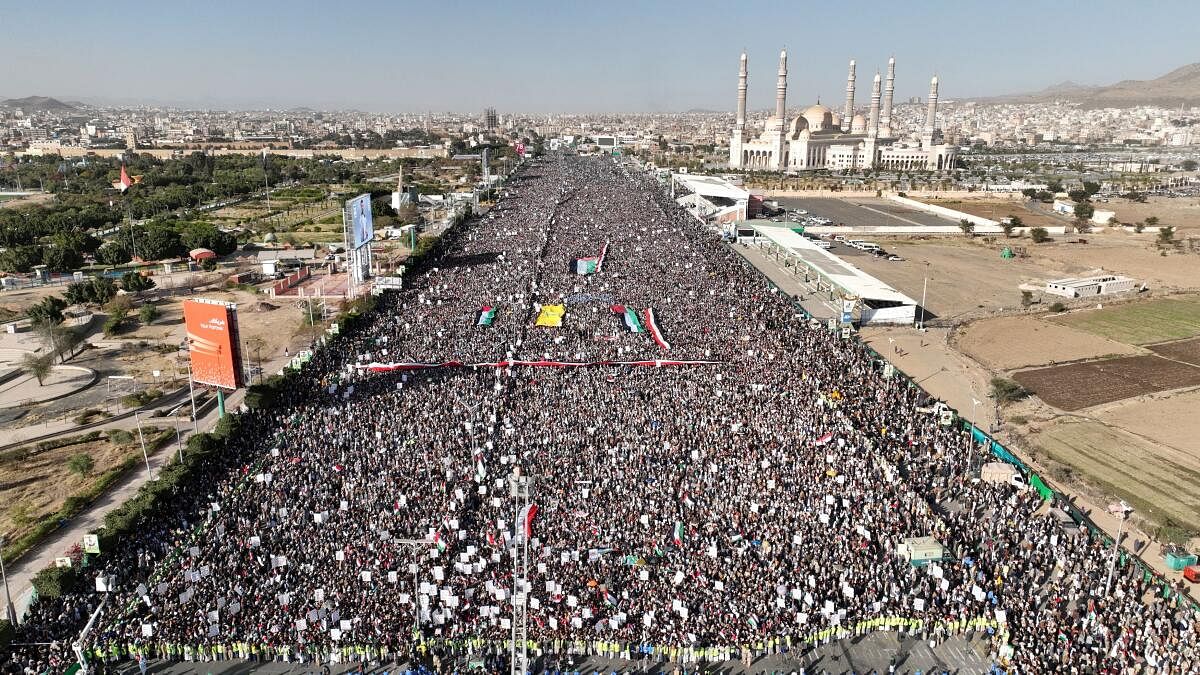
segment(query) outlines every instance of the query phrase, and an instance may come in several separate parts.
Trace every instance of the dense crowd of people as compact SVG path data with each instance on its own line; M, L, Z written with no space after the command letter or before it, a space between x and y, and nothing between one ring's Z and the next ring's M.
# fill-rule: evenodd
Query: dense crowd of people
M1109 548L1086 530L1071 536L1047 515L1039 493L975 480L985 453L965 433L928 413L929 396L902 378L886 376L877 355L808 318L711 233L673 203L650 176L632 173L608 159L555 156L529 162L513 176L496 208L462 226L439 261L382 298L366 326L337 337L297 374L278 408L243 412L248 420L213 461L197 469L193 490L173 494L152 524L99 560L117 585L85 643L87 654L100 663L139 654L171 659L421 660L448 653L500 658L512 636L513 596L526 597L530 652L551 657L594 654L680 662L747 660L875 630L898 630L936 640L969 630L990 640L993 658L1026 673L1198 672L1200 663L1194 610L1128 562L1119 565L1111 593L1104 593ZM91 590L36 602L17 642L61 641L58 646L22 646L1 657L6 672L43 672L73 659L67 648L101 599ZM919 567L897 552L907 540L930 536L945 548L943 559ZM652 309L668 346L629 326L615 308ZM364 365L450 363L490 365L373 372ZM535 326L542 308L563 305L561 327ZM530 508L509 489L514 474L528 479ZM533 367L504 361L587 362L587 367ZM593 274L579 274L572 260L603 256ZM514 577L514 564L528 550L528 581ZM658 360L685 362L661 367L610 363ZM489 325L478 320L488 307L497 310Z

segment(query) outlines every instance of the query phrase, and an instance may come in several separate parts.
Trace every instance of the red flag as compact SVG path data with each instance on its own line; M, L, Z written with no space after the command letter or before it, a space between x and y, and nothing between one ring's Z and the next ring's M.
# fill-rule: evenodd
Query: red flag
M521 524L523 528L523 535L527 538L531 537L532 531L532 523L537 514L538 508L536 504L530 504L523 509L521 515Z
M124 193L133 183L126 170L126 166L122 163L120 174L120 180L114 183L113 182L113 187Z

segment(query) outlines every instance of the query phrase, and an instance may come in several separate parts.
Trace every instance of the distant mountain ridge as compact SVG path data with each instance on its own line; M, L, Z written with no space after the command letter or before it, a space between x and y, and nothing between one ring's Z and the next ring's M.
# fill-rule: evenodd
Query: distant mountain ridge
M1200 105L1200 63L1193 63L1176 69L1160 77L1149 80L1124 80L1108 86L1082 85L1069 81L1048 87L1037 92L973 99L982 103L1044 103L1059 100L1067 100L1081 104L1084 108L1131 107L1142 105L1155 105L1171 107Z
M52 97L40 96L28 96L23 98L0 101L0 106L30 110L42 111L53 110L73 110L79 106L64 102Z

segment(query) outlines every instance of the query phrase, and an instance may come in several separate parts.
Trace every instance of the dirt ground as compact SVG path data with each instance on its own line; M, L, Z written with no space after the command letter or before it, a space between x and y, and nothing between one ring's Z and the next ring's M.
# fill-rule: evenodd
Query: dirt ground
M1015 380L1038 396L1044 402L1059 409L1071 411L1151 393L1200 385L1200 368L1162 358L1154 355L1099 360L1018 372L1014 376Z
M1088 483L1105 494L1125 499L1147 519L1163 524L1168 518L1193 530L1200 529L1200 457L1194 452L1180 452L1121 429L1107 426L1099 422L1074 418L1062 418L1036 435L1034 443L1053 460L1072 467L1085 476Z
M998 371L1006 371L1020 368L1111 356L1123 356L1143 353L1136 348L1086 332L1043 320L1035 316L1007 316L976 321L959 330L954 338L956 346L991 369Z
M1150 217L1159 217L1161 225L1172 225L1179 229L1192 231L1200 229L1200 197L1150 197L1145 204L1118 198L1111 199L1107 202L1094 202L1095 209L1115 212L1118 220L1123 223L1136 223ZM976 197L955 197L951 199L921 199L920 201L938 205L995 220L1011 215L1018 215L1026 225L1043 227L1068 223L1070 219L1058 218L1048 213L1049 205L1038 204L1034 205L1023 199L1009 200L989 194L981 194Z
M956 321L990 315L999 310L1018 308L1021 302L1020 285L1029 283L1043 285L1046 279L1059 278L1086 271L1077 265L1033 258L1001 259L1002 244L987 245L980 240L972 242L961 238L889 239L880 242L887 250L906 258L901 262L890 262L874 256L852 254L844 247L833 251L848 261L920 302L927 273L929 278L925 306L937 318Z
M1166 344L1154 345L1148 348L1165 358L1181 361L1200 367L1200 337Z
M992 220L999 220L1011 216L1019 216L1026 227L1043 227L1062 226L1065 221L1042 211L1029 208L1027 201L997 199L993 196L977 198L957 198L944 200L934 199L921 199L926 203L941 206Z
M1128 223L1142 221L1151 216L1158 217L1161 225L1171 225L1195 234L1195 230L1200 229L1200 197L1153 197L1143 204L1121 199L1112 199L1107 203L1096 204L1097 209L1115 211L1119 222Z
M1200 465L1200 420L1196 419L1195 411L1200 410L1200 389L1174 394L1142 397L1110 406L1093 414L1096 419L1124 429L1145 439L1151 440L1189 457Z
M24 197L8 199L0 199L0 208L22 208L39 205L44 205L55 199L55 195L50 193L41 193Z
M10 541L30 531L40 519L59 510L67 497L85 488L106 471L115 467L127 457L140 454L135 445L117 446L105 440L68 446L34 454L24 458L0 459L0 533L8 536ZM80 453L88 454L94 460L94 471L86 480L68 470L67 462L70 457Z

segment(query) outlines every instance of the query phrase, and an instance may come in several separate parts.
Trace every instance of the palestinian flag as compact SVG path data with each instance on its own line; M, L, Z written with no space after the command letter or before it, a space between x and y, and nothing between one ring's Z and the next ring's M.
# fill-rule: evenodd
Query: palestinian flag
M490 326L494 321L497 309L493 307L485 305L480 309L476 324L478 326Z
M440 554L446 551L447 547L439 532L434 533L433 542L437 548Z
M572 260L572 268L575 273L581 275L589 275L594 273L598 270L600 262L600 257L590 257L588 258L578 258Z
M614 313L622 316L625 324L631 333L638 333L645 332L645 328L637 314L636 310L622 305L612 305L611 308Z
M654 310L648 307L644 312L645 324L655 342L665 350L670 350L670 345L663 337L660 329L656 321Z
M617 603L615 598L609 591L605 590L603 597L605 604L611 607L615 607Z
M833 438L832 432L827 432L813 442L814 446L819 446L824 445L830 442Z
M682 547L683 543L683 538L685 531L682 521L677 521L674 528L673 535L673 542L678 547Z

